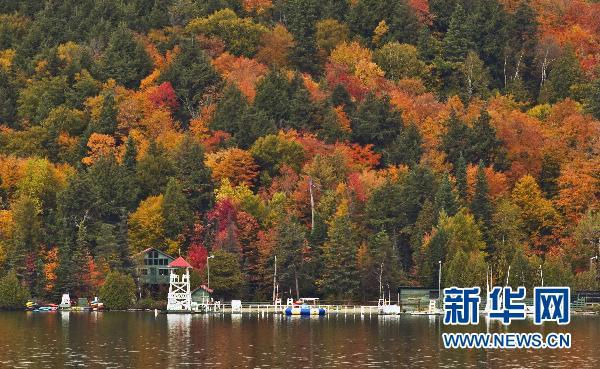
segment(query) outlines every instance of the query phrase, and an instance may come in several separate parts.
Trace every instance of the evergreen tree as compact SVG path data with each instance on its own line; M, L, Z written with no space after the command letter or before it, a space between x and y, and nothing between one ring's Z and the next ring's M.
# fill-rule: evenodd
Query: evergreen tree
M175 178L170 178L167 184L163 200L162 211L162 215L164 219L164 228L165 236L172 240L176 240L184 231L192 226L194 219L193 214L188 205L186 197L184 196L182 187Z
M543 158L542 165L539 178L540 187L543 192L546 198L551 199L555 197L558 193L558 178L560 174L561 167L560 162L555 156L549 154L545 154Z
M489 194L489 188L486 176L485 174L483 162L480 162L477 171L475 186L475 190L471 204L471 210L477 220L482 222L487 225L491 224L492 209Z
M123 179L124 191L128 199L130 199L127 210L132 211L137 204L139 192L136 181L137 153L137 145L133 137L129 136L125 144L126 148L121 165L122 167L121 171L123 176L122 181Z
M98 120L93 130L98 133L111 135L114 134L117 128L117 121L118 109L115 102L114 97L114 92L108 92L104 96L100 113Z
M358 245L356 232L354 226L351 221L348 212L347 204L342 203L329 223L328 240L323 246L323 254L324 268L322 272L322 278L317 282L323 293L330 298L335 299L349 301L355 296L358 291L359 284L357 264L356 258Z
M341 22L345 20L347 14L350 8L350 3L346 1L332 0L325 0L320 2L320 17L323 19L335 19Z
M96 260L99 261L99 264L108 266L112 270L120 269L122 265L120 252L119 248L120 246L117 239L117 225L101 222L97 228L95 239L95 244Z
M442 180L438 187L435 197L435 203L436 215L443 211L450 216L455 215L458 210L458 200L456 195L453 190L449 179L447 175L442 178Z
M248 103L246 99L235 85L229 84L225 89L222 97L217 106L210 124L211 129L216 130L221 130L229 133L235 136L236 134L240 133L240 128L242 128L242 135L244 130L241 123L242 117L248 108Z
M458 159L454 168L455 175L458 193L464 202L467 198L467 187L468 189L467 183L466 162L461 154Z
M474 162L483 161L484 165L490 166L499 160L501 145L501 141L497 138L495 128L490 123L491 118L487 110L482 110L479 117L470 133L470 142L466 149L470 162Z
M450 20L448 31L445 35L443 42L443 48L442 50L444 58L449 61L456 62L462 61L467 55L468 51L474 49L474 45L472 41L468 22L467 21L467 16L464 9L460 3L457 3Z
M193 212L203 212L209 209L213 201L213 184L210 171L204 164L204 151L201 145L193 140L191 136L186 135L175 153L174 159L175 175L181 185L183 192L188 200L190 208Z
M211 270L211 282L210 286L214 291L214 295L218 298L229 299L238 297L244 282L238 255L222 250L218 250L213 253L214 257L210 262Z
M588 95L586 99L586 110L591 114L597 119L600 119L600 77L597 77L591 84Z
M385 287L393 288L395 286L399 285L403 277L402 269L399 263L399 259L397 251L386 232L382 230L371 237L369 241L369 249L372 259L372 269L371 273L380 278L381 284L384 291L388 288ZM382 291L379 292L378 298L382 297ZM375 297L373 292L370 296Z
M291 98L290 90L290 86L285 76L280 72L272 71L257 83L256 90L256 94L254 102L254 107L258 110L263 112L275 122L277 128L284 128L290 116L290 111L289 102Z
M18 92L13 79L14 77L4 68L0 68L0 122L13 128L17 128L16 113L16 109L18 96Z
M528 1L521 1L516 10L509 19L508 28L508 42L503 62L506 62L507 67L503 69L503 75L505 87L513 94L518 101L527 101L530 96L537 96L536 92L539 86L538 71L535 64L536 52L538 40L537 41L538 26L536 13Z
M112 33L107 47L99 62L99 72L105 79L110 78L114 78L118 83L130 88L134 88L138 86L141 79L151 72L152 63L143 46L135 40L133 33L124 25L120 25Z
M295 46L291 54L290 59L300 71L316 74L320 69L320 65L318 61L318 57L316 41L316 23L319 18L320 8L319 4L317 0L291 0L285 2L284 7L285 18L287 27L294 37Z
M191 117L196 116L201 102L205 93L209 92L220 84L220 76L214 69L209 59L201 48L192 41L186 41L181 44L181 51L169 65L161 73L157 83L169 81L175 90L180 104L178 116L186 122Z
M175 172L174 166L172 160L170 159L162 146L151 140L147 151L144 157L138 162L136 170L137 180L140 193L140 198L144 199L152 195L156 195L163 192L168 181L168 178L173 176Z
M132 188L131 178L122 166L118 164L113 155L101 158L91 166L86 174L89 178L89 195L93 203L92 209L95 216L110 223L117 223L123 211L134 208L136 203L135 188Z
M33 277L28 271L36 266L28 264L36 260L38 249L42 240L42 225L38 216L38 211L35 200L26 195L22 195L12 204L11 209L13 221L12 240L13 245L9 250L7 257L8 265L20 278ZM38 281L27 279L24 281L30 286L35 286Z
M453 109L447 122L446 121L447 129L446 134L442 136L441 148L446 154L447 161L456 166L459 158L463 156L466 161L470 161L470 154L467 152L470 148L471 129L466 124L459 119L455 111Z
M503 76L506 49L507 47L509 27L509 13L505 10L505 6L499 1L495 0L480 0L464 3L468 14L468 21L467 25L470 30L470 36L475 46L476 55L481 59L486 68L478 68L482 71L477 73L476 75L482 83L490 73L491 75L491 85L500 87ZM471 5L470 10L468 5Z
M311 100L310 95L304 84L302 77L297 73L292 80L290 86L290 95L289 108L290 114L288 120L287 127L299 130L310 130L316 128L318 125L318 110Z
M421 135L418 129L414 124L410 124L400 133L394 141L389 151L389 162L392 164L405 164L411 167L415 166L419 162L423 152Z
M430 12L433 16L432 26L433 30L442 33L446 33L450 24L451 18L459 2L458 0L430 0L428 3Z
M348 22L352 32L358 35L366 42L370 42L373 37L374 31L378 25L382 20L386 23L389 29L379 41L384 44L393 41L398 41L402 43L412 43L416 42L417 37L420 26L416 16L411 6L404 0L395 1L377 0L359 0L351 9L348 16Z
M475 218L481 225L484 237L488 244L488 250L491 255L492 252L490 238L490 232L492 224L492 215L493 211L491 201L489 195L489 188L486 176L485 174L483 162L480 162L477 171L474 194L470 206L470 208Z
M305 231L301 225L294 219L288 217L281 220L277 227L277 240L276 251L278 266L278 280L281 287L285 290L292 290L297 300L300 295L300 285L306 283L306 279L303 253L305 245Z
M122 162L122 164L130 173L134 173L137 163L137 145L134 138L131 136L129 136L126 142L126 147Z
M439 261L442 261L442 265L445 266L447 250L447 245L449 241L449 236L447 231L444 228L435 230L432 234L432 237L427 244L423 258L423 263L420 269L420 275L424 286L428 286L432 288L437 287L438 281L439 269L440 265ZM446 216L443 212L444 217Z
M277 129L273 120L267 116L264 112L253 106L245 111L241 118L240 125L238 129L238 134L234 136L235 141L241 148L246 149L250 148L255 141L259 138L271 134L276 133Z
M27 288L21 284L15 272L11 270L5 276L0 279L0 309L23 309L29 297L29 292Z
M354 111L355 105L350 95L345 87L341 84L338 84L333 88L330 99L332 106L336 107L339 106L343 106L345 113L350 116Z
M403 124L401 114L390 106L389 98L385 97L381 99L377 98L374 94L369 94L359 106L351 121L352 129L352 140L363 145L373 144L376 152L381 152L388 148L401 131Z

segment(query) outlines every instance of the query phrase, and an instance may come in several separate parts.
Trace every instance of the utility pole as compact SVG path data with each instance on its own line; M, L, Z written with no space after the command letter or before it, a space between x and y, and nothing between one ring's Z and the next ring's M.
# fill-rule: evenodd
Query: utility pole
M382 295L382 277L383 267L384 263L382 262L380 266L379 281L379 296L381 299Z
M209 259L214 258L214 255L211 255L207 257L207 288L211 289L210 288L210 272Z
M439 266L438 281L438 299L441 299L441 274L442 262L440 259L438 262Z
M276 286L277 268L277 258L275 254L274 259L274 266L273 285L273 301L275 301L276 297Z

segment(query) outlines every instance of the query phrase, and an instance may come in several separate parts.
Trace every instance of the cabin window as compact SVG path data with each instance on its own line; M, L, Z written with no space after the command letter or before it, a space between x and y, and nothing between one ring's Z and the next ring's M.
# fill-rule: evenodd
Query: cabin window
M148 269L144 268L140 269L141 276L142 275L148 275Z
M170 275L169 274L169 270L164 268L160 268L162 269L159 269L159 275L164 276Z

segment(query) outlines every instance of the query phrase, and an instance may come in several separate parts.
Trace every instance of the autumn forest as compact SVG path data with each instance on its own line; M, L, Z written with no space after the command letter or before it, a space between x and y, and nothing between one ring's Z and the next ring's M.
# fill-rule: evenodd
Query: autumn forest
M538 286L542 269L545 285L568 285L580 290L598 290L600 263L600 2L579 0L6 0L0 3L0 277L12 272L33 297L55 301L64 292L83 297L96 295L110 271L136 277L135 254L150 247L184 257L194 266L193 284L206 283L209 254L211 286L219 297L263 301L271 298L275 257L282 296L315 296L331 301L377 300L381 285L395 293L397 286L438 287L439 260L442 266L442 286L484 286L489 266L496 280L504 280L510 265L510 285Z

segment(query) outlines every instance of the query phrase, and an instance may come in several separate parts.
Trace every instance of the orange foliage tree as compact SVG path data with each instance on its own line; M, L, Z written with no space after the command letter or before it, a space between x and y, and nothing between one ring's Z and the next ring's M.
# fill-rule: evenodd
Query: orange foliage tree
M255 163L251 154L247 151L236 148L233 148L207 154L205 164L211 169L213 180L218 181L227 178L233 185L246 184L251 185L258 173L258 167Z

